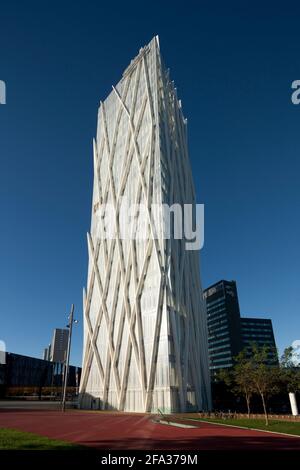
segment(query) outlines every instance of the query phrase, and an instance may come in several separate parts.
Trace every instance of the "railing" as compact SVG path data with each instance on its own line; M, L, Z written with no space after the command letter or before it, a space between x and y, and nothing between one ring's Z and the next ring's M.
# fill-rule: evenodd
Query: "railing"
M231 419L248 418L248 414L244 413L217 411L206 413L203 412L197 413L197 417L207 418L224 419L222 420ZM285 421L300 421L300 415L296 416L289 414L277 414L269 413L268 415L269 419L273 419ZM249 416L250 419L264 419L265 415L258 413L251 413Z

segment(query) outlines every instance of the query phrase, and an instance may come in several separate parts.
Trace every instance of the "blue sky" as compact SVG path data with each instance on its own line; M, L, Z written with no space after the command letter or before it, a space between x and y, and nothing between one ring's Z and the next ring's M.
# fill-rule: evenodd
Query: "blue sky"
M92 139L95 134L98 101L105 98L129 62L155 34L159 34L162 53L176 83L188 121L190 154L199 202L205 203L205 246L201 253L201 273L204 287L223 278L237 280L242 315L272 317L277 343L281 349L300 337L300 293L299 284L300 264L299 177L300 167L299 142L300 106L293 105L290 98L292 81L300 78L300 57L299 3L263 5L259 2L207 2L152 1L147 8L143 2L74 2L2 2L0 12L0 78L7 84L7 104L0 106L0 199L1 221L0 246L0 336L10 351L39 357L50 339L53 327L64 327L70 305L74 301L77 319L82 320L82 289L86 282L87 262L86 233L89 229L92 182ZM81 364L82 326L81 320L74 332L72 363Z

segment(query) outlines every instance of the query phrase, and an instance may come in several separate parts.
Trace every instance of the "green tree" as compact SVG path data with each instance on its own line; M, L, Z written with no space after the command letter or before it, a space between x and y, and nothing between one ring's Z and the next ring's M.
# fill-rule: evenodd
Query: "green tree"
M224 383L226 387L230 388L232 384L233 378L232 373L230 369L221 369L217 372L216 376L216 380L219 382L223 382Z
M253 365L247 354L246 350L242 350L235 358L235 364L233 370L234 388L234 392L239 395L243 395L246 402L248 418L250 418L250 405L251 399L255 391L255 388L252 376Z
M280 364L282 368L289 368L294 367L294 362L293 357L294 353L294 349L292 346L288 346L290 347L285 348L283 353L280 359Z
M270 424L269 423L267 408L267 401L269 397L279 392L280 374L280 370L278 365L270 365L270 357L273 352L267 347L259 347L253 343L251 353L251 366L249 369L249 373L254 389L260 395L262 402L266 425Z
M281 357L280 361L281 375L282 381L288 393L289 392L296 393L300 391L300 367L297 361L297 357L294 348L291 346L285 349Z

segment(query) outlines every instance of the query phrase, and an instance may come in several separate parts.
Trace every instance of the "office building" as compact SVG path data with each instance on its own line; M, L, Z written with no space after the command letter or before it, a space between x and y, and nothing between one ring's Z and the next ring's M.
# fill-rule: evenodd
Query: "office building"
M65 362L67 353L68 338L69 334L69 330L67 329L61 329L57 328L54 330L50 351L50 360L53 362L61 362L59 363Z
M51 345L50 343L48 347L44 349L43 354L43 360L47 360L50 361L51 351Z
M83 369L80 389L81 407L145 412L161 410L165 412L210 409L211 399L208 360L206 315L199 273L199 251L186 249L186 240L166 236L162 211L159 210L154 224L153 206L190 204L195 207L196 201L187 147L187 126L176 90L162 61L158 37L154 37L139 53L124 72L122 78L99 108L97 136L94 142L94 178L91 229L88 238L89 261L87 290L84 294L84 342ZM145 210L136 217L146 214L146 226L151 235L147 238L134 238L131 233L124 237L121 232L121 198L131 207L138 204ZM103 207L113 205L116 234L106 238L102 233Z
M210 369L213 373L219 369L231 367L233 364L233 358L241 349L240 324L240 311L236 285L235 281L230 281L222 280L217 283L204 290L204 298L206 302L207 310L208 340L209 351Z
M241 337L242 341L243 349L246 348L251 355L251 345L254 344L258 345L260 347L266 346L270 350L269 355L270 356L269 361L271 363L276 363L278 362L275 339L273 329L272 322L270 319L256 318L241 318Z
M245 349L251 354L251 345L254 343L260 347L265 346L275 351L276 347L271 319L240 317L240 311L236 283L235 281L230 281L222 280L204 290L204 298L206 302L207 310L208 340L210 369L213 376L219 369L229 368L233 366L235 356L241 351ZM270 352L269 363L277 363L277 358L276 353Z
M64 368L63 362L53 362L27 356L6 352L5 363L0 365L0 397L21 396L27 396L47 394L52 393L61 396ZM69 366L68 383L68 387L72 387L74 394L78 389L81 372L81 368L73 366Z
M44 349L43 354L43 359L48 360L54 362L64 363L66 359L68 342L69 330L67 329L61 329L57 328L53 330L52 342L48 346L48 347Z

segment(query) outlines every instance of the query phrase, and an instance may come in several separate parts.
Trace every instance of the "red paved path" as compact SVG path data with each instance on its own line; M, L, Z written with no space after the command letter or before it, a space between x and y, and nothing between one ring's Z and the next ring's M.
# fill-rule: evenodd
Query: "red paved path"
M185 429L154 423L150 415L129 415L117 413L93 413L77 411L67 411L64 415L59 411L28 410L24 411L6 410L0 410L0 427L8 427L38 434L49 437L108 450L114 449L171 450L248 450L252 449L271 450L300 450L300 438L286 437L280 435L223 426L206 423L201 423L199 428L193 429Z

